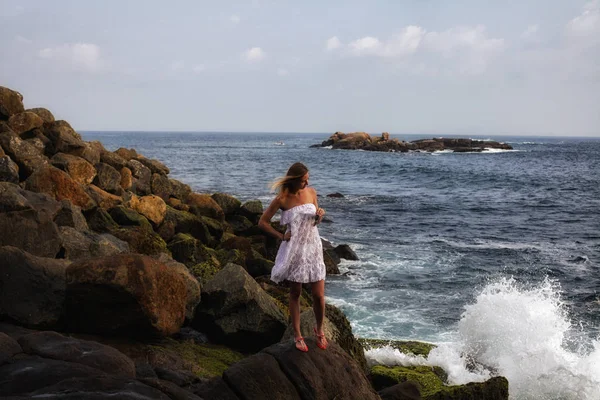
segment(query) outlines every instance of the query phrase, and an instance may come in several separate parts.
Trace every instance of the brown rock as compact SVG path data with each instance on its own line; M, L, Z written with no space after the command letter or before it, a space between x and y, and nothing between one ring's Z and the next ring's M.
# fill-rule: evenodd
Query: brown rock
M54 221L57 226L67 226L72 227L79 231L87 231L89 228L86 220L81 211L81 208L77 206L72 204L69 200L61 200L61 207L54 218Z
M68 323L73 330L95 333L124 333L136 336L146 336L154 334L167 336L178 332L184 321L186 309L187 293L185 284L178 272L162 263L147 256L128 254L76 262L67 267L67 291L66 296Z
M15 133L19 134L38 128L42 126L44 122L38 115L32 112L22 112L11 116L8 121L9 126Z
M0 157L0 181L10 182L18 184L19 182L19 169L17 164L13 162L11 158L5 154Z
M127 190L131 189L133 181L131 180L133 179L131 170L127 167L123 167L120 171L121 178L120 183L120 185L123 190Z
M20 113L24 111L23 99L21 94L5 87L0 86L0 120L5 120L9 119L12 115Z
M149 159L143 156L139 155L136 159L148 168L149 168L152 173L160 174L164 175L168 175L170 172L169 168L167 167L159 161L154 159Z
M75 132L68 122L61 120L59 120L46 125L45 134L52 143L54 147L54 152L60 152L69 154L80 155L83 153L86 147L79 134Z
M232 196L224 193L214 193L211 197L221 208L226 215L231 215L237 212L240 208L242 204L239 200Z
M189 185L183 183L175 179L169 179L172 189L172 196L177 198L184 202L186 202L189 196L192 192L192 191Z
M151 194L151 175L152 177L151 170L138 161L133 159L128 161L127 166L131 171L134 178L136 178L133 182L132 188L136 193L140 195L144 195Z
M177 210L182 211L189 211L189 206L185 204L180 200L176 198L172 197L171 197L166 201L168 205Z
M119 196L109 193L96 186L92 184L86 187L86 192L90 197L97 205L103 209L107 210L117 206L123 203L123 199Z
M225 215L222 209L216 201L210 196L206 194L201 194L193 193L188 196L187 204L190 206L190 211L195 214L199 216L204 216L220 220L223 220Z
M83 150L77 152L77 156L78 155L90 163L90 164L95 165L100 162L100 154L103 149L103 147L101 143L97 141L93 142L84 142L84 146Z
M62 244L62 255L71 261L90 258L107 256L129 252L129 247L128 243L113 236L107 233L99 234L89 231L79 231L74 228L67 226L63 226L59 228L61 234Z
M50 162L53 166L67 172L75 182L82 184L90 184L96 175L96 171L93 165L81 157L63 153L58 153L53 156Z
M0 144L5 151L19 167L20 180L24 180L28 177L35 171L48 165L48 159L41 153L39 148L25 140L23 140L13 132L9 131L0 135Z
M138 157L138 154L135 149L131 149L119 148L119 149L115 151L115 153L127 161L134 159Z
M68 199L74 204L80 207L84 210L88 210L94 207L96 204L79 184L72 179L67 173L51 166L47 166L39 169L30 176L25 182L25 189L41 193L45 193L58 200Z
M51 112L45 108L34 108L26 110L26 111L34 113L42 119L44 123L50 123L55 121L55 118Z
M133 195L127 204L128 207L136 211L146 217L150 221L156 225L160 225L164 220L167 210L166 203L160 197L153 195L144 196L140 197Z
M127 161L117 154L106 150L104 150L100 156L100 161L109 165L119 171L127 165Z

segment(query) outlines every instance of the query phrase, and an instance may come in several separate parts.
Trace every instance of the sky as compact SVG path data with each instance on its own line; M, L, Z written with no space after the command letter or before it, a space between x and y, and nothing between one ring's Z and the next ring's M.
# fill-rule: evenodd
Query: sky
M45 107L78 130L307 132L364 131L372 133L550 136L600 136L600 0L422 0L186 1L122 0L87 1L0 0L0 84L23 93L26 108Z

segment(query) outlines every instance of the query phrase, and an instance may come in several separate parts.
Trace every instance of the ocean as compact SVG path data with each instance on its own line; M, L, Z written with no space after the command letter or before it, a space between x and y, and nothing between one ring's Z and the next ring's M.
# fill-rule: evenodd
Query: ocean
M477 153L384 153L308 147L326 139L331 134L115 132L81 132L85 140L100 140L110 151L121 147L134 148L145 156L163 161L171 170L170 176L188 184L197 192L227 192L243 200L260 199L266 207L273 197L268 186L294 162L301 161L310 169L310 184L319 192L319 205L325 209L330 222L321 224L319 233L334 244L348 243L361 259L341 262L342 275L328 277L326 287L327 301L340 307L347 315L357 337L429 341L439 345L427 358L406 356L389 347L367 351L370 360L391 365L441 365L448 371L450 384L482 381L497 373L509 379L511 399L600 399L600 139L583 138L471 137L509 142L515 150ZM425 137L414 135L390 135L408 141ZM338 191L343 198L330 198L325 195Z

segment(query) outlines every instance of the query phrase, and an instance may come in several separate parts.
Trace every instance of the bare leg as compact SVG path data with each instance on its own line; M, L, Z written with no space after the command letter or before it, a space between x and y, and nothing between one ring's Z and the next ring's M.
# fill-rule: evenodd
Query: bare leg
M324 292L325 284L324 280L312 283L311 288L312 295L313 299L313 308L316 320L316 328L317 338L320 342L325 348L327 345L327 341L324 335L323 328L323 324L325 312L325 299Z
M302 283L292 282L290 283L289 306L289 310L293 326L296 346L300 350L305 351L307 350L306 345L303 341L301 342L297 340L303 337L300 328L300 308L299 299L302 289Z

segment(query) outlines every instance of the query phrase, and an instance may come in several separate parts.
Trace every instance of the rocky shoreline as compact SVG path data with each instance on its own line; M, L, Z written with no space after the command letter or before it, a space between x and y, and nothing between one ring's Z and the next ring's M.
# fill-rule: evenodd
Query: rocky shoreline
M401 141L396 138L389 139L389 133L385 132L380 136L372 136L364 132L344 133L340 132L336 132L320 144L316 144L309 147L330 147L334 149L359 150L386 152L407 152L411 151L424 152L431 152L449 150L456 152L482 152L488 149L512 150L513 148L508 144L495 141L489 141L466 139L444 138L422 139L409 142Z
M132 149L107 150L100 142L87 142L65 121L56 120L50 111L40 108L25 110L20 93L0 86L0 398L12 399L39 397L55 399L350 399L452 399L475 398L508 399L508 382L501 377L482 383L459 386L445 386L442 374L429 386L431 370L367 365L363 344L355 336L342 310L327 304L325 330L332 343L325 352L318 349L313 338L307 338L309 353L298 352L291 342L286 288L268 280L279 243L256 227L264 206L257 200L243 203L225 193L195 193L187 184L168 177L170 169L159 161L146 158ZM357 257L348 246L323 243L328 274L337 274L340 257L351 259ZM313 322L310 293L305 292L301 298L303 332L310 333Z

